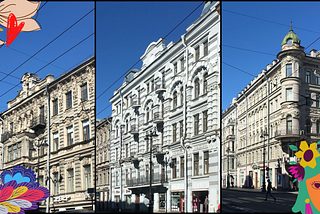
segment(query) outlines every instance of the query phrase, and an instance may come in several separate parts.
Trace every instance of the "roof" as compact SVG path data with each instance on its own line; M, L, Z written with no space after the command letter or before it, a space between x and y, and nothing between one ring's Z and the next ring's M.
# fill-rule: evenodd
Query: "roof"
M293 31L291 28L290 30L286 36L284 38L281 44L281 46L285 44L286 44L286 43L288 39L292 39L294 41L292 42L300 45L300 41L298 37Z

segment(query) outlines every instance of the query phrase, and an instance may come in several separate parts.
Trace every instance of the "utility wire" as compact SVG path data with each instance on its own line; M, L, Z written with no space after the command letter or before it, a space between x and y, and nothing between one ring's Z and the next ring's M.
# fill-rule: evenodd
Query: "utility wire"
M66 51L62 54L60 55L56 58L50 62L46 65L44 66L34 73L35 74L37 73L49 65L53 62L55 61L64 55L77 46L89 38L96 33L93 33L91 34L81 41ZM12 88L8 90L0 96L1 97L9 92L13 89L20 84L20 83L18 84Z
M24 62L21 64L16 68L0 80L0 82L2 81L11 74L27 62L40 52L43 50L57 39L70 29L83 19L88 15L94 10L96 9L94 7L93 9L88 12L88 13L83 16L77 21L64 31L54 39L51 41L46 45L30 57Z
M228 45L221 45L223 46L236 49L248 51L262 54L274 56L274 54L263 52L253 50L249 49L242 48Z
M221 10L232 13L243 16L259 20L275 24L284 26L289 27L291 26L289 25L280 23L264 19L248 15L232 11L224 9ZM298 29L314 33L320 34L320 32L316 31L308 30L309 29L300 28L295 26L295 27L293 28Z
M117 82L124 76L136 65L142 60L140 58L134 65L129 68L131 69L129 69L114 82L95 99L97 100L107 91ZM202 1L201 4L198 6L186 17L177 25L164 37L163 37L164 39L168 36L179 26L191 15L202 5L203 5ZM104 109L97 114L97 115L99 114L106 109L106 108Z

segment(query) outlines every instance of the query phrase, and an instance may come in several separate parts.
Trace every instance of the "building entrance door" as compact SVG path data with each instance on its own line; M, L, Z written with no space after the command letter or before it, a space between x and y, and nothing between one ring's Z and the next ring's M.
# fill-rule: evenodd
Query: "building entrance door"
M137 214L140 210L140 194L135 194L135 211Z
M193 191L192 193L193 197L192 200L193 212L200 213L206 212L205 211L205 200L207 196L208 198L208 191Z

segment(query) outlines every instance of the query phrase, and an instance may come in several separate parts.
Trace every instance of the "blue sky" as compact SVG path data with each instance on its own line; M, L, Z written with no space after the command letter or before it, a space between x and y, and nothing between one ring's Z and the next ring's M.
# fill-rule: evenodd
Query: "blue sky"
M315 40L320 37L320 28L319 17L320 2L222 2L222 110L225 110L230 104L233 97L237 97L238 94L254 77L238 70L225 64L228 64L256 76L264 69L266 69L267 64L272 64L272 60L276 59L276 55L281 51L281 42L290 29L290 23L292 19L292 28L301 41L300 45L306 47L305 52L309 53L313 49L320 50L320 39L314 43ZM242 50L238 48L252 50L257 52ZM307 46L313 43L310 47Z
M34 16L43 29L31 32L21 32L12 43L9 47L3 45L0 49L0 73L0 80L7 75L2 73L9 73L15 70L12 74L0 82L0 112L7 110L7 101L14 99L18 95L17 90L21 90L21 85L19 83L23 74L27 72L32 73L38 72L37 75L43 79L49 74L53 74L55 77L59 77L64 72L68 72L78 64L84 61L94 54L94 35L93 35L45 68L39 71L44 66L93 33L95 29L94 26L95 19L94 10L84 18L44 49L21 66L19 66L59 35L94 8L94 2L53 2L42 1L38 13ZM7 39L7 31L6 27L0 26L3 31L0 31L0 39L6 41ZM18 84L19 85L7 93L6 92Z
M166 45L171 41L177 42L186 31L185 29L200 16L204 5L200 1L194 2L166 2L97 2L96 33L97 31L96 41L97 47L96 51L97 67L96 81L97 97L97 118L103 118L111 116L111 106L103 111L101 111L110 104L109 99L113 96L113 92L123 83L123 77L112 86L115 81L129 70L141 57L150 43L156 41L161 37L165 37L168 33L195 9L201 4L201 6L166 38ZM142 64L141 61L132 68L140 69ZM111 88L102 94L109 86Z

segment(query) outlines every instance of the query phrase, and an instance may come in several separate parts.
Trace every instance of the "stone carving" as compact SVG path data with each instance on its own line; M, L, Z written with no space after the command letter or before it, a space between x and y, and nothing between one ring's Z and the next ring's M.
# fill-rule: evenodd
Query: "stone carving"
M88 157L84 157L86 158L83 158L82 163L83 166L91 164L90 163L90 161Z
M66 165L66 169L68 170L69 169L73 169L73 162L72 161L68 161Z

